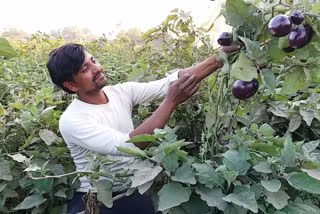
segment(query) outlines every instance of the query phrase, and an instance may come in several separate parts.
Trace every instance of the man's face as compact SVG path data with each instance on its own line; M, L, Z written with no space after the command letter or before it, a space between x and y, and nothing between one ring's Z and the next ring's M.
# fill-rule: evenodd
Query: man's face
M78 94L88 94L97 92L101 90L106 84L106 79L101 66L95 59L92 55L86 52L86 54L84 62L80 69L80 70L77 74L73 75L73 83L76 88Z

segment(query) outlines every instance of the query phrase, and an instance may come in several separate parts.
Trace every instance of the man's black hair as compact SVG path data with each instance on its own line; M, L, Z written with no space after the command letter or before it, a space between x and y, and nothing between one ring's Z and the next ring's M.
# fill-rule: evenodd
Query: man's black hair
M68 89L63 86L63 82L71 82L73 79L73 75L79 72L81 67L83 64L85 59L85 55L86 49L82 45L78 44L71 43L62 46L59 48L53 50L49 55L49 59L47 65L52 81L58 86L62 88L62 89L70 94L76 93Z

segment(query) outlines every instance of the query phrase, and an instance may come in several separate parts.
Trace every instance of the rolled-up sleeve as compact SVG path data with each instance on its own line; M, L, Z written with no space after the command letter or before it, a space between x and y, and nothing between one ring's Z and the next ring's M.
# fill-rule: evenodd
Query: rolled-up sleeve
M128 97L132 102L133 106L142 103L146 103L156 99L163 98L167 95L168 90L170 83L171 83L179 78L178 77L179 70L176 70L169 74L165 78L158 80L145 83L133 82L128 82L120 85L121 88Z
M129 133L123 133L115 129L108 127L104 127L98 124L94 119L89 116L85 115L75 115L72 120L64 121L60 122L60 129L61 133L67 144L72 145L76 145L97 153L103 155L109 154L112 155L127 155L119 151L117 147L135 148L135 145L131 143L126 143L126 141L130 139Z

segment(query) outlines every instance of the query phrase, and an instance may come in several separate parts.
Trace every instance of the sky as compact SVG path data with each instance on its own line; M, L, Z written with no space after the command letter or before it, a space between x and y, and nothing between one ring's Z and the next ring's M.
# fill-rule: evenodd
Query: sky
M206 0L0 0L2 10L0 14L0 31L13 27L20 30L23 30L29 33L34 33L38 31L50 33L50 30L61 28L67 26L75 26L83 28L88 28L94 33L98 35L106 34L128 28L137 27L144 31L156 26L161 23L174 8L178 8L191 13L195 23L198 27L210 18L210 9L215 5L214 1Z

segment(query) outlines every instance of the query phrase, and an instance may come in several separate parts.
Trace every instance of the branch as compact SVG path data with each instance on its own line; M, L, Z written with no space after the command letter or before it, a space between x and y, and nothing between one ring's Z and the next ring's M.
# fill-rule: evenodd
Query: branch
M309 16L320 18L320 15L309 13L303 13L304 15Z
M95 172L87 171L75 171L73 172L64 174L51 176L37 177L31 176L33 175L29 172L27 172L28 177L34 180L40 180L52 178L60 178L65 176L69 176L71 175L83 173L86 174L91 174Z

